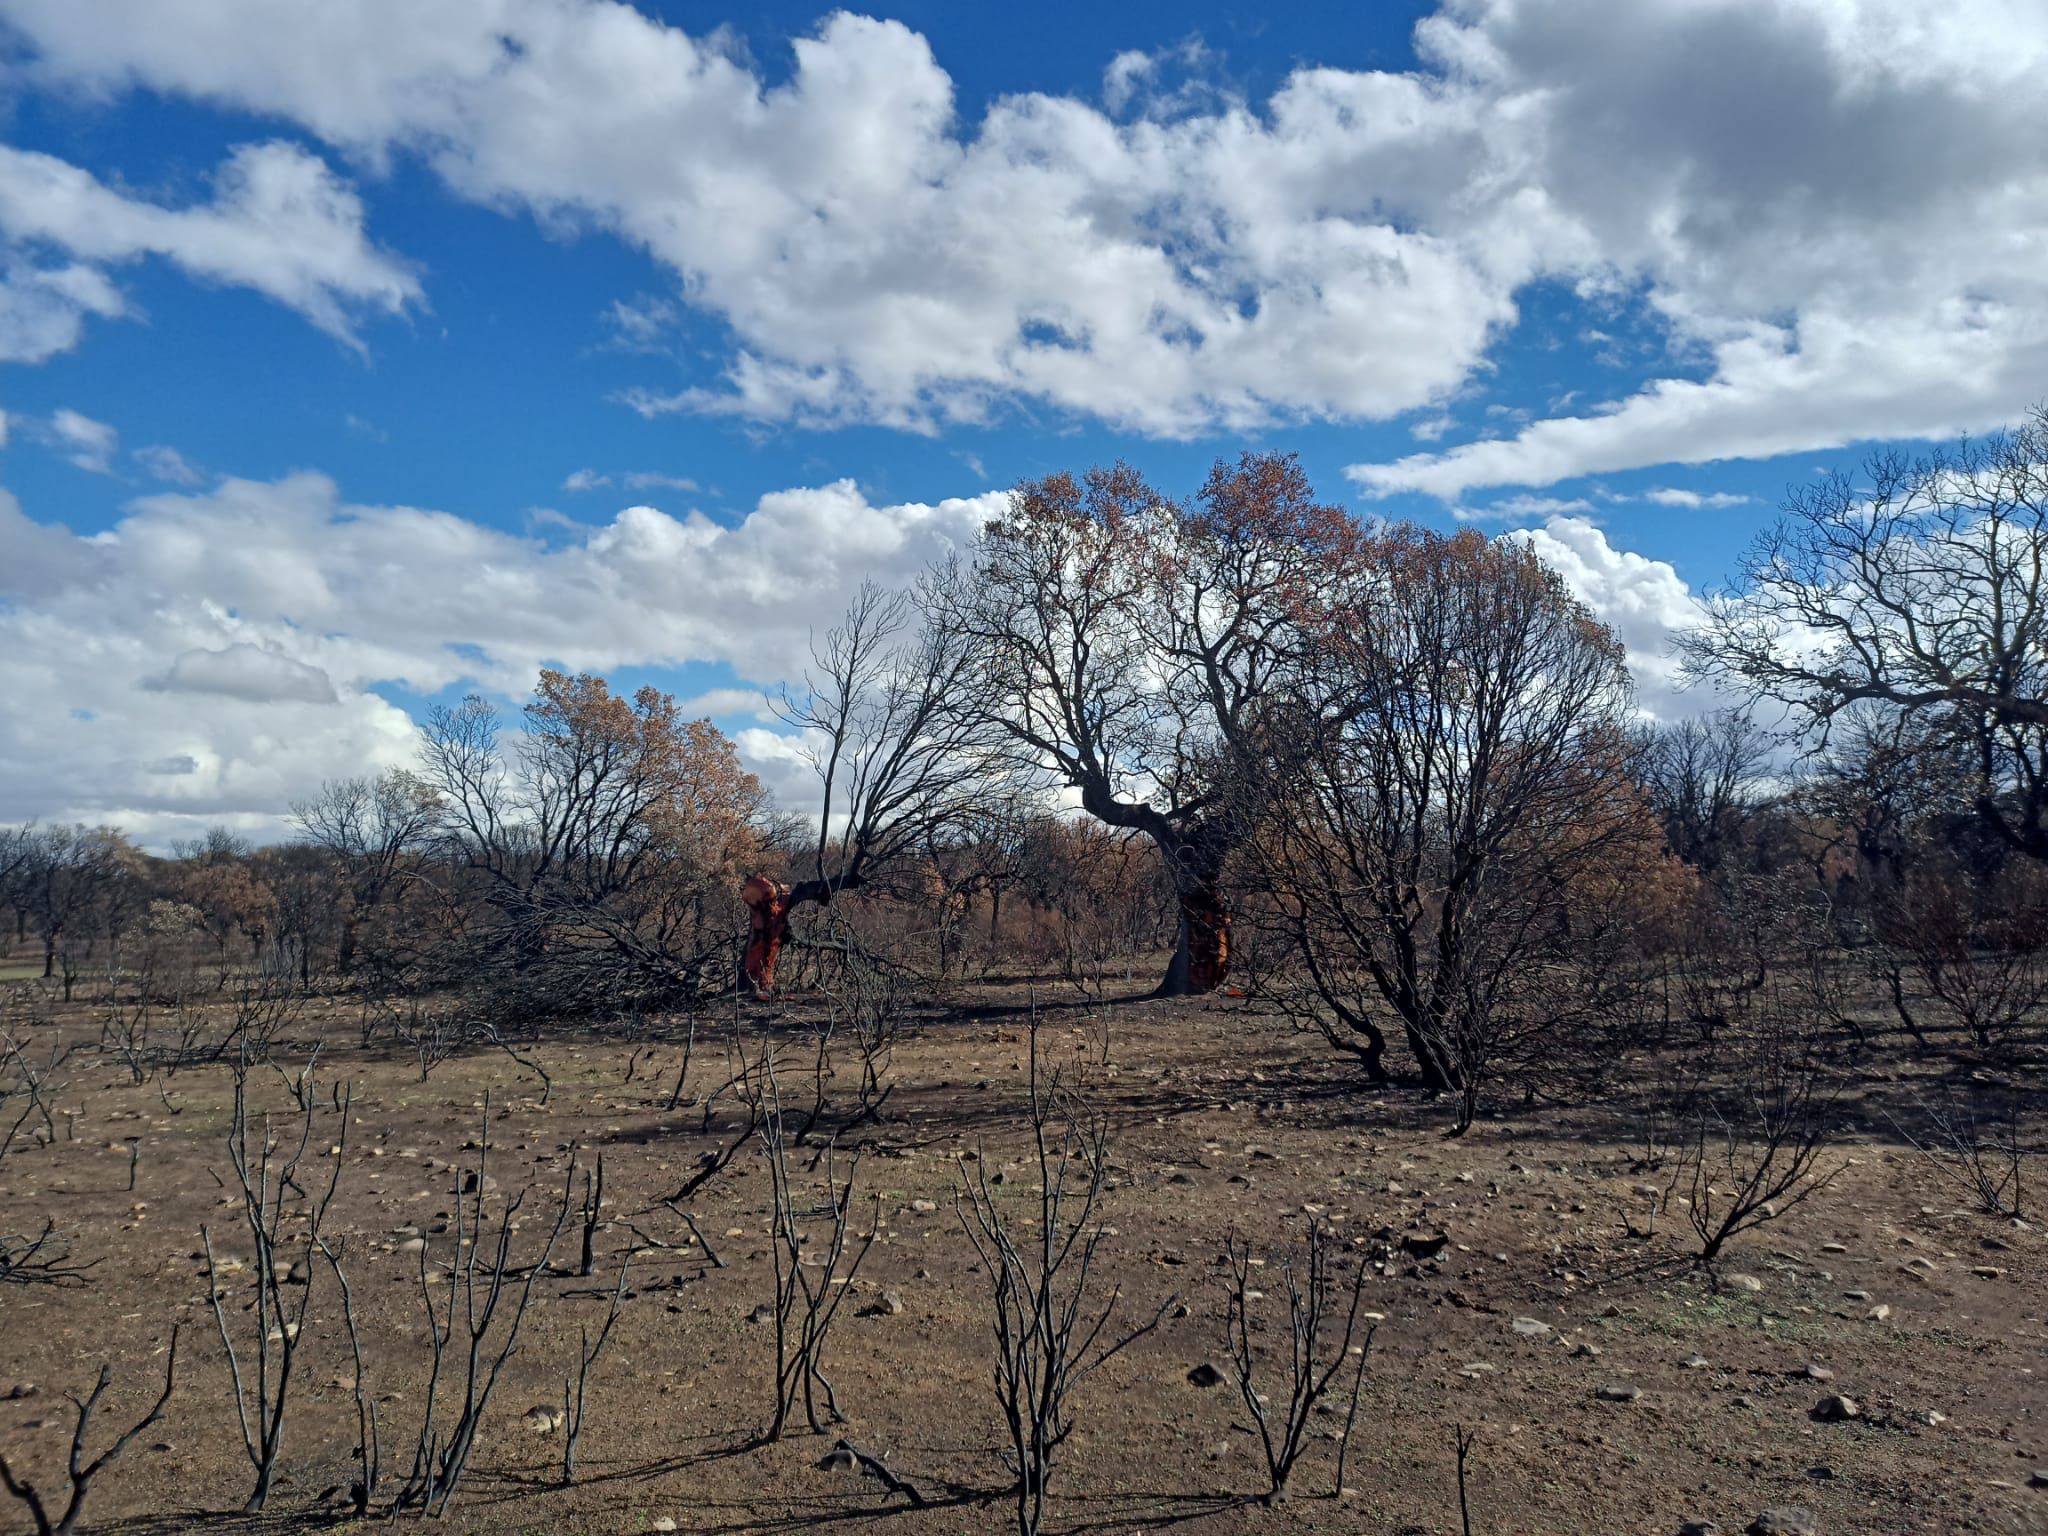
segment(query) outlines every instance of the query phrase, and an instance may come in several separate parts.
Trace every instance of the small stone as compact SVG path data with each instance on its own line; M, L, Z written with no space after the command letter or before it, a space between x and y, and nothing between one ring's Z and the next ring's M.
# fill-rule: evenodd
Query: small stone
M1844 1298L1853 1302L1868 1303L1873 1299L1868 1291L1861 1289L1851 1289L1843 1292Z
M1547 1337L1552 1331L1549 1325L1539 1320L1527 1317L1516 1317L1510 1324L1512 1331L1520 1336L1533 1339Z
M1825 1253L1834 1254L1848 1253L1847 1245L1837 1242L1828 1242L1821 1245L1821 1251Z
M928 1214L936 1212L937 1208L936 1203L928 1199L919 1198L911 1201L911 1211L922 1214Z
M1842 1422L1856 1419L1862 1416L1862 1407L1852 1398L1839 1394L1825 1397L1819 1400L1810 1411L1810 1416L1821 1422Z
M773 1309L765 1303L756 1307L749 1313L747 1321L752 1324L763 1325L773 1320L774 1314Z
M36 1384L28 1382L14 1384L6 1394L6 1400L11 1401L19 1401L34 1397L38 1394L39 1388Z
M1689 1370L1696 1370L1706 1368L1709 1363L1706 1358L1695 1353L1682 1358L1678 1363L1681 1368Z
M1816 1518L1810 1510L1796 1506L1783 1506L1762 1511L1748 1528L1748 1536L1818 1536L1819 1529Z
M1221 1372L1209 1362L1202 1362L1189 1371L1186 1378L1190 1384L1198 1388L1209 1388L1220 1384L1224 1379Z
M1717 1522L1710 1519L1687 1520L1679 1527L1678 1536L1716 1536L1721 1529Z
M1919 1416L1922 1422L1930 1427L1938 1428L1949 1421L1949 1416L1937 1410L1927 1409Z
M417 1254L425 1250L427 1246L426 1239L416 1236L401 1241L397 1246L397 1252L404 1254Z
M1990 1265L1978 1265L1971 1268L1970 1272L1973 1276L1984 1279L1993 1280L2000 1278L2005 1272L2002 1268Z
M1803 1369L1801 1373L1807 1380L1822 1382L1832 1380L1834 1375L1831 1369L1816 1363L1809 1363Z
M904 1302L899 1292L892 1289L883 1291L874 1302L862 1310L863 1316L891 1316L898 1315L904 1310Z
M1880 1303L1869 1309L1866 1315L1866 1320L1881 1322L1889 1318L1891 1314L1891 1309L1888 1304Z
M858 1462L852 1451L844 1446L839 1446L829 1452L816 1463L817 1469L829 1471L856 1470Z
M1763 1288L1762 1282L1757 1278L1746 1274L1732 1274L1727 1277L1727 1282L1731 1287L1751 1293L1761 1292Z
M527 1410L523 1417L524 1424L531 1431L538 1434L550 1434L560 1427L561 1421L560 1410L547 1405L535 1405Z
M1641 1388L1628 1384L1605 1384L1596 1389L1595 1397L1602 1401L1621 1403L1633 1402L1641 1396Z
M650 1532L659 1533L675 1532L678 1528L676 1520L669 1516L659 1516L651 1521L649 1527Z
M2030 1474L2028 1486L2038 1489L2048 1489L2048 1467L2034 1468Z
M1577 1358L1598 1359L1602 1353L1600 1346L1589 1341L1581 1341L1571 1351L1572 1357Z

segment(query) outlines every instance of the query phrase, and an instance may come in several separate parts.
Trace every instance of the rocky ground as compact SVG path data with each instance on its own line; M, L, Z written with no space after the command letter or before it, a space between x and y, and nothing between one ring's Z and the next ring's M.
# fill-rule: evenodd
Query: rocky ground
M1882 1111L1914 1093L1916 1067L1873 1053L1840 1110L1839 1176L1824 1192L1738 1243L1716 1279L1682 1265L1684 1221L1668 1209L1647 1238L1661 1182L1644 1164L1628 1069L1614 1102L1499 1114L1446 1141L1440 1110L1399 1092L1364 1091L1320 1042L1230 1003L1044 1008L1041 1048L1108 1115L1115 1135L1095 1284L1135 1321L1170 1303L1166 1322L1083 1386L1055 1485L1050 1530L1457 1533L1457 1434L1473 1436L1464 1473L1471 1532L2048 1532L2048 1242L2035 1227L1985 1218L1893 1133ZM1011 1215L1034 1210L1037 1176L1023 1131L1027 1031L1014 994L973 994L908 1028L894 1055L886 1121L860 1133L856 1210L878 1196L879 1231L830 1338L826 1364L849 1422L758 1446L771 1395L769 1181L751 1149L679 1208L663 1205L734 1124L729 1107L664 1109L681 1052L675 1041L565 1035L538 1048L552 1088L496 1050L454 1057L423 1079L412 1054L357 1049L351 1010L308 1019L296 1058L323 1037L322 1078L356 1083L333 1215L364 1329L365 1383L385 1428L386 1464L408 1460L426 1383L419 1244L439 1266L482 1126L489 1125L488 1205L531 1184L514 1255L539 1242L573 1146L605 1152L607 1185L594 1280L567 1273L537 1280L522 1342L493 1397L469 1478L445 1524L460 1531L990 1531L1005 1527L987 1292L954 1202L977 1165ZM21 1232L53 1218L91 1268L79 1287L0 1288L0 1453L47 1484L60 1478L74 1391L113 1366L89 1454L149 1403L174 1324L184 1324L178 1384L167 1411L93 1489L87 1527L131 1531L343 1523L357 1408L338 1291L319 1266L277 1488L263 1517L232 1516L251 1486L208 1299L201 1226L222 1258L247 1261L225 1151L228 1074L188 1069L159 1088L104 1060L74 1067L59 1100L60 1139L0 1164L0 1228ZM1263 1506L1264 1461L1223 1344L1222 1252L1233 1234L1250 1245L1264 1342L1285 1340L1282 1266L1311 1218L1334 1230L1345 1277L1362 1261L1371 1347L1340 1494L1332 1489L1349 1381L1321 1407L1289 1500ZM629 1252L628 1300L591 1380L575 1485L559 1487L562 1386ZM915 1504L832 1451L841 1436L918 1491ZM705 1025L685 1100L725 1075ZM222 1278L235 1326L253 1294L246 1268ZM766 1011L748 1025L802 1026ZM274 1073L262 1101L287 1102Z

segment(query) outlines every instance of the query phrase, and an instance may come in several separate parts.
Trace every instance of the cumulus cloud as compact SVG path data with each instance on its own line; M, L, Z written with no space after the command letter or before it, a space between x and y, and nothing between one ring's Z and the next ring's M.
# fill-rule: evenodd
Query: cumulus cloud
M382 684L425 696L461 686L519 698L544 663L594 671L721 661L742 677L770 681L801 672L814 628L832 623L864 576L897 585L970 539L1001 506L1000 496L876 506L849 481L768 494L736 525L638 506L547 543L425 508L350 504L325 476L303 473L272 482L226 479L203 493L164 492L137 498L111 530L86 537L24 515L13 497L0 491L0 655L9 657L9 710L0 713L0 823L32 816L116 821L162 841L219 818L257 834L278 831L281 810L329 777L412 761L413 721L375 690ZM694 707L757 713L760 693L739 688L705 696Z
M1533 280L1646 307L1671 363L1638 394L1594 405L1564 399L1510 436L1357 468L1361 486L1441 495L1627 468L1836 446L1859 436L1938 434L2014 420L2048 374L2048 144L2031 107L2048 49L2048 12L2026 0L1451 0L1417 27L1418 69L1298 68L1263 101L1206 93L1127 116L1158 81L1160 56L1128 53L1108 61L1100 102L1033 92L999 97L976 122L956 112L952 79L921 36L898 24L837 13L797 44L791 77L772 81L717 34L696 38L615 0L374 0L317 8L217 0L0 0L25 43L27 77L108 92L145 87L289 121L372 165L413 154L460 195L562 228L611 232L673 269L680 301L722 319L736 340L720 385L630 394L636 407L813 422L877 421L926 431L1025 399L1162 435L1247 428L1282 417L1370 418L1439 407L1475 376ZM676 318L675 301L644 297L615 306L607 321L623 345L653 347ZM63 179L17 157L26 179Z
M1712 707L1698 692L1684 689L1675 648L1676 637L1698 623L1701 613L1697 599L1671 564L1614 547L1598 524L1583 516L1552 517L1543 527L1511 531L1502 537L1524 541L1558 572L1594 615L1613 628L1627 648L1629 669L1636 683L1638 706L1657 719L1671 719Z
M422 296L409 266L368 240L360 198L318 157L282 141L240 146L214 174L214 200L178 209L128 196L55 156L0 145L0 233L15 243L61 248L79 263L56 271L15 268L0 306L0 341L34 360L75 345L83 316L124 312L102 266L156 255L199 279L251 288L298 312L347 344L359 347L353 324L361 312L401 313Z

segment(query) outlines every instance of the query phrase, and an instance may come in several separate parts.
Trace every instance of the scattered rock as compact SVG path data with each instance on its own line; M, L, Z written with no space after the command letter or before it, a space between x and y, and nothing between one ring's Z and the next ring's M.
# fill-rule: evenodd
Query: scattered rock
M2038 1489L2048 1489L2048 1467L2034 1468L2030 1474L2028 1486Z
M913 1212L924 1214L934 1213L937 1209L936 1203L928 1199L919 1198L911 1200L910 1207Z
M1888 1304L1880 1303L1869 1309L1865 1316L1867 1320L1880 1322L1888 1319L1891 1313L1891 1309Z
M1516 1317L1510 1324L1512 1331L1522 1337L1534 1339L1548 1337L1552 1331L1549 1325L1537 1319L1526 1317Z
M1919 1416L1922 1422L1930 1427L1938 1428L1949 1421L1949 1416L1937 1410L1927 1409Z
M1971 1268L1970 1273L1976 1277L1989 1280L1999 1279L2005 1272L2002 1268L1990 1265L1978 1265Z
M773 1309L765 1303L756 1307L749 1313L747 1321L752 1324L759 1325L765 1324L773 1320L774 1316Z
M1730 1287L1752 1293L1762 1292L1763 1287L1762 1282L1756 1277L1745 1274L1730 1274L1725 1281Z
M1220 1384L1224 1379L1222 1373L1210 1363L1202 1362L1189 1371L1186 1378L1189 1383L1199 1388L1209 1388Z
M1410 1234L1402 1236L1400 1243L1403 1250L1416 1258L1425 1259L1436 1257L1449 1243L1448 1233Z
M1818 1536L1819 1529L1816 1518L1810 1510L1796 1506L1783 1506L1762 1511L1748 1528L1748 1536Z
M426 1240L421 1237L415 1236L401 1241L397 1246L397 1252L404 1254L417 1254L423 1251L427 1246Z
M1572 1357L1579 1358L1598 1359L1602 1353L1600 1346L1589 1341L1580 1341L1571 1351Z
M1862 1408L1853 1398L1838 1394L1821 1398L1810 1411L1810 1417L1822 1422L1842 1422L1856 1419L1862 1416Z
M1633 1402L1641 1396L1641 1388L1628 1384L1605 1384L1596 1389L1595 1397L1602 1401L1621 1403Z
M563 1418L559 1409L545 1405L535 1405L527 1410L522 1419L527 1429L538 1434L551 1434L560 1427Z
M1832 1380L1834 1375L1831 1369L1816 1363L1810 1363L1804 1366L1800 1374L1807 1380L1822 1382Z
M1843 1292L1844 1298L1853 1302L1868 1303L1873 1299L1868 1291L1860 1289L1851 1289Z
M839 1446L830 1451L815 1464L818 1469L828 1471L840 1471L857 1470L858 1460L850 1449L844 1446Z
M1716 1536L1721 1529L1717 1522L1710 1519L1699 1519L1684 1522L1679 1528L1678 1536Z
M678 1528L676 1520L669 1516L659 1516L650 1522L649 1531L655 1533L675 1532Z
M891 1316L898 1315L904 1310L904 1302L899 1292L891 1289L882 1291L876 1300L862 1310L861 1316Z
M1706 1358L1695 1353L1687 1355L1677 1362L1682 1369L1695 1370L1706 1368L1709 1363Z
M36 1384L27 1382L14 1384L6 1394L6 1401L19 1401L34 1397L38 1394L39 1388Z

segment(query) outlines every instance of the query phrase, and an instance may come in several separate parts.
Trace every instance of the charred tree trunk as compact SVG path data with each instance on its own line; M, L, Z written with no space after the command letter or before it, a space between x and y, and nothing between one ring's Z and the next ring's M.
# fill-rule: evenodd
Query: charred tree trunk
M1229 974L1232 911L1214 884L1205 884L1178 896L1179 918L1175 950L1157 994L1163 997L1205 995L1220 987Z
M752 876L742 885L741 898L749 913L749 940L742 963L740 986L761 999L773 995L777 956L788 938L791 913L801 904L827 904L841 891L858 889L864 882L863 874L857 873L810 879L786 887L763 873Z

